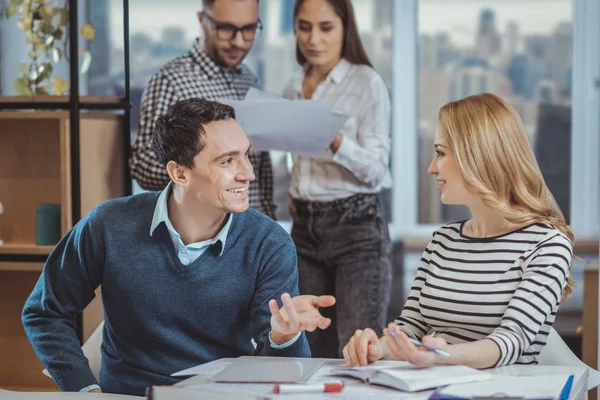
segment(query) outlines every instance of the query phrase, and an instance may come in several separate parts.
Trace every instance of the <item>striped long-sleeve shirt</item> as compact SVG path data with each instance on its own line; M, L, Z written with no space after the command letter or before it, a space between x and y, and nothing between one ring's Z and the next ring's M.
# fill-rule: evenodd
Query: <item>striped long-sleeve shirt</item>
M521 364L537 363L538 355L545 344L560 303L562 291L566 284L572 255L572 247L569 239L557 229L549 225L533 224L506 234L490 238L473 238L462 234L463 221L444 226L434 233L420 261L418 272L401 315L394 322L411 337L421 339L424 335L433 333L453 344L474 341L486 338L493 340L499 347L501 355L495 367L516 363Z

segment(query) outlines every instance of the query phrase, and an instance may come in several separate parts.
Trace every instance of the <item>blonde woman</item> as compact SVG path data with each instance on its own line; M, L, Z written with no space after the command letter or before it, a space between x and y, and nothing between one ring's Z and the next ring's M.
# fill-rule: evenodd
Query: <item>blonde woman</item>
M471 219L446 225L434 233L421 259L418 272L401 315L385 329L385 335L380 338L371 329L357 330L342 351L345 358L350 365L363 365L378 359L406 360L419 366L442 364L460 364L478 368L497 367L515 363L522 364L536 363L538 355L545 344L561 301L570 295L573 282L570 277L574 237L544 181L518 115L507 102L495 95L484 93L446 104L440 111L433 160L427 171L438 180L442 203L467 205L473 215ZM424 344L449 353L447 358L416 346L410 339L421 340Z

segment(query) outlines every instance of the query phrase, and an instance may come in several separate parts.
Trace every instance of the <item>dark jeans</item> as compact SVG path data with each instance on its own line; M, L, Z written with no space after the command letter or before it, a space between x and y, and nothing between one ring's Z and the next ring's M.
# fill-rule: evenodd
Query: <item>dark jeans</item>
M334 295L337 301L334 307L321 309L322 314L332 319L332 324L326 331L318 330L307 334L313 357L325 357L334 358L341 357L342 350L356 329L372 328L380 335L385 325L391 285L391 244L387 224L383 217L380 203L376 194L360 194L348 198L329 202L309 202L294 200L295 210L294 222L291 234L297 248L299 275L299 290L301 294L326 295Z

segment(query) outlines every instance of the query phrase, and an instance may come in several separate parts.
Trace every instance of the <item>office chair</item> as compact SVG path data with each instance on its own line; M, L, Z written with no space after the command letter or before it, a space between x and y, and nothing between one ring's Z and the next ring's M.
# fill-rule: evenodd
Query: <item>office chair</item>
M571 350L554 328L551 328L545 347L542 350L538 358L539 365L570 366L584 366L589 368L588 386L588 390L592 389L600 384L600 372L590 367L578 358Z

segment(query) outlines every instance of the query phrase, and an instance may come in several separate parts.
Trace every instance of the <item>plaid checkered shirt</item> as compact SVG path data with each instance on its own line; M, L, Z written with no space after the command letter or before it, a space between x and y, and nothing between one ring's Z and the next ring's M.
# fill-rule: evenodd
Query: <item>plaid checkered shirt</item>
M219 101L220 98L243 99L250 87L258 87L258 80L246 65L241 65L230 71L218 65L203 50L199 40L196 40L192 49L187 53L170 61L150 79L142 98L139 123L139 131L132 149L132 157L130 161L132 175L144 190L162 190L170 180L165 168L156 160L152 147L153 126L156 119L167 112L168 107L177 101L196 97ZM249 184L249 206L275 219L275 206L273 199L273 176L271 162L268 152L251 152L249 158L257 178Z

